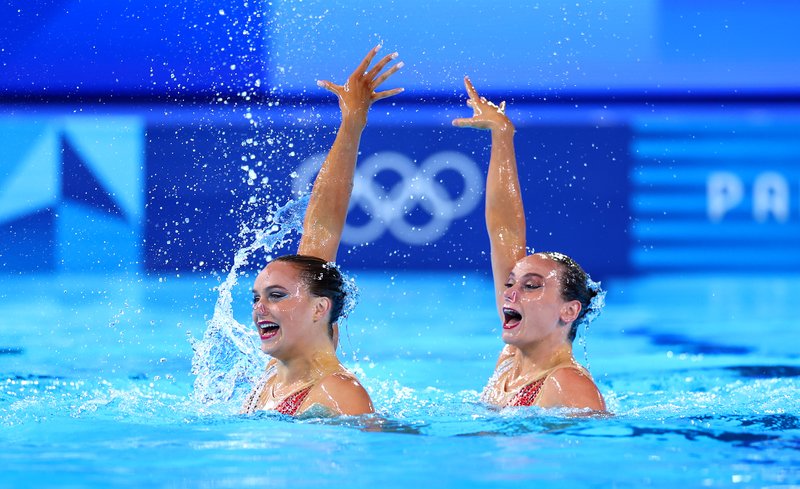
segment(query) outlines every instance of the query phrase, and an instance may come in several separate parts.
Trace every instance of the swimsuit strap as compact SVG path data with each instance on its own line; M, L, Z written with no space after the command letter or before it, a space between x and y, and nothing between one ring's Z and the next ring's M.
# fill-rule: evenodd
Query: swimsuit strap
M312 386L309 386L299 390L283 399L274 410L286 415L293 416L297 413L300 406L306 398L311 390Z
M244 404L246 407L245 413L253 413L258 410L259 401L268 381L276 374L276 366L274 363L268 366L268 367L257 382L254 388L248 396Z
M522 387L512 399L508 402L507 407L532 406L535 402L542 387L547 377L545 376Z
M491 403L492 392L499 379L512 365L513 357L509 357L496 367L496 369L488 380L481 394L481 401L485 403Z

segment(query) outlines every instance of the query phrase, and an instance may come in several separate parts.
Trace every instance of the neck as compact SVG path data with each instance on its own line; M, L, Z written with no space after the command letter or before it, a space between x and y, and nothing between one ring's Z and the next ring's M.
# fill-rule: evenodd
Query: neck
M287 358L277 359L276 370L276 380L279 385L288 385L296 383L300 383L313 382L325 375L336 369L341 365L332 347L331 348L315 349L309 349L301 355L293 355Z
M514 358L514 362L518 372L531 372L534 377L538 377L545 372L565 363L570 363L574 362L571 343L561 341L554 343L546 341L542 341L522 347L518 347L518 353Z

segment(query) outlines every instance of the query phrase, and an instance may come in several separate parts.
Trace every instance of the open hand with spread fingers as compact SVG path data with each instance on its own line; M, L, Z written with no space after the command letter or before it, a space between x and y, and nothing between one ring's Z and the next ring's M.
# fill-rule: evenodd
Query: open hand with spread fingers
M337 95L342 113L343 121L347 121L362 125L366 124L367 113L372 103L378 100L392 96L402 92L404 88L395 88L382 91L375 90L393 74L403 67L404 62L398 62L385 71L381 72L388 64L397 58L398 53L394 52L383 57L370 69L370 65L382 46L378 45L369 52L349 77L343 85L338 85L326 80L321 80L316 83Z

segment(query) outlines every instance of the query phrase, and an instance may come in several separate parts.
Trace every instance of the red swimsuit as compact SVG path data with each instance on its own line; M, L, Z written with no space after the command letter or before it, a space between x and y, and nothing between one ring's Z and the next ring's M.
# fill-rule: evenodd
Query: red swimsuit
M507 403L505 407L532 406L535 402L538 395L547 377L544 377L522 387L512 399Z
M275 409L277 411L284 415L295 416L299 408L308 395L312 387L311 385L288 396L281 401Z
M276 371L275 365L271 365L267 369L258 382L257 386L253 390L248 397L243 407L243 413L253 413L259 410L259 402L266 388L268 381L275 375ZM284 398L273 410L285 415L295 416L300 407L307 397L313 385L301 389Z

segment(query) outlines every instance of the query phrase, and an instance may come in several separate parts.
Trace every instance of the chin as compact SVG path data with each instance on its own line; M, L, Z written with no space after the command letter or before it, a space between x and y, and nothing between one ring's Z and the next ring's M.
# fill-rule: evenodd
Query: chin
M274 358L276 358L276 354L279 354L278 350L275 347L275 345L273 345L262 343L260 347L262 352Z
M507 344L516 346L517 343L519 339L518 336L510 332L508 332L504 330L501 336L502 341Z

